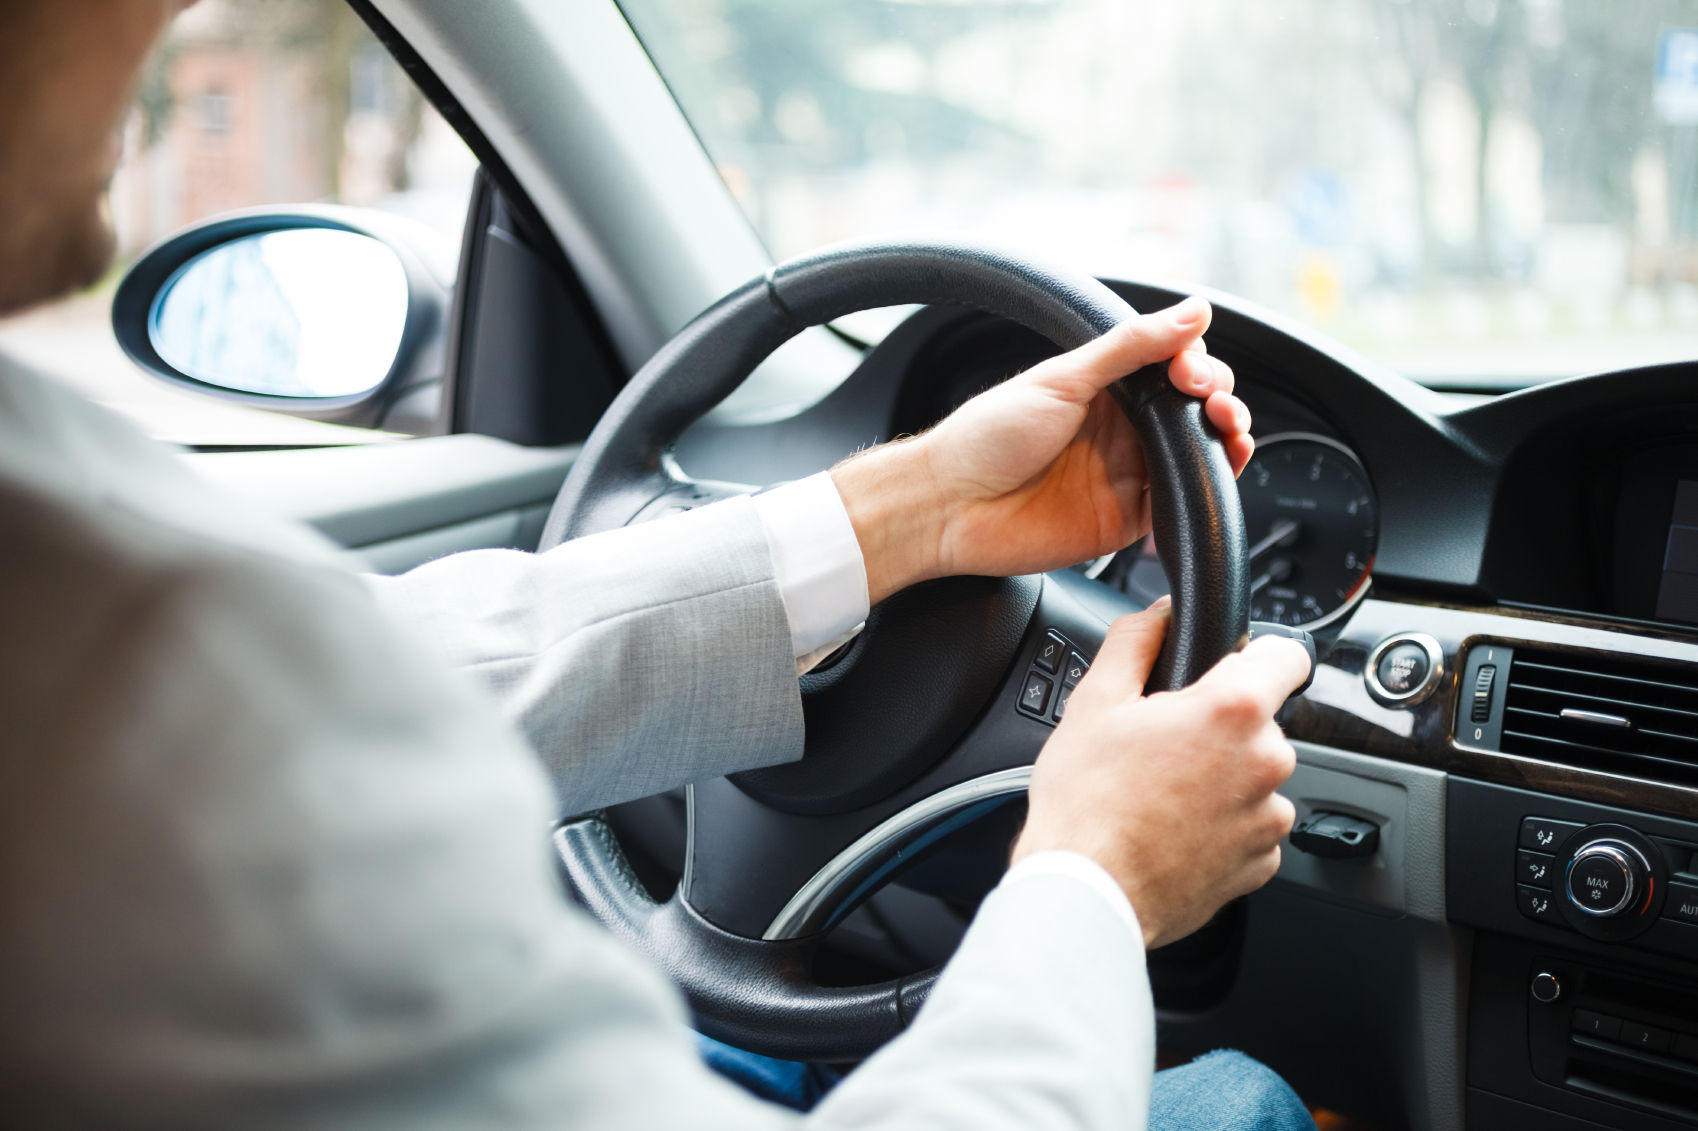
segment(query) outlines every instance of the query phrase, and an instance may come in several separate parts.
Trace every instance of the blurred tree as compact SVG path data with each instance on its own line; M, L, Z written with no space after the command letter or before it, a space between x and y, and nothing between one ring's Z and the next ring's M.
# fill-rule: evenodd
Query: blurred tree
M692 110L692 124L722 167L739 165L749 176L743 187L758 218L768 207L767 197L783 173L836 171L893 153L925 154L927 159L967 150L1015 149L1028 163L1038 152L1018 131L941 96L922 76L906 88L877 89L851 74L854 56L871 48L896 47L927 68L942 48L990 19L1005 21L1051 12L1049 0L915 0L899 4L860 0L823 4L778 0L687 0L674 4L628 4L625 12L681 102ZM739 81L735 90L726 83L728 73Z
M323 181L334 195L340 195L346 141L344 128L351 108L351 80L354 56L365 28L344 0L222 0L227 11L227 25L234 37L251 45L302 53L315 60L321 97L313 125L320 135L318 148L323 166Z

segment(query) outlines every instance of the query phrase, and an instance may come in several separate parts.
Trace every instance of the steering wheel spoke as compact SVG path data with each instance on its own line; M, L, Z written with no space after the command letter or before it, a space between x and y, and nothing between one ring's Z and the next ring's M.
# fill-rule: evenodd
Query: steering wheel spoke
M715 779L691 786L684 897L706 920L744 937L774 939L808 937L833 925L924 849L1024 792L1030 768L1054 726L1053 691L1037 713L1023 705L1030 674L1046 675L1053 688L1062 687L1074 656L1088 663L1102 642L1109 620L1137 608L1129 597L1077 575L1060 573L1044 578L1011 667L1005 665L992 695L978 707L974 720L947 738L948 752L900 788L852 810L788 812L765 803L732 779ZM1064 641L1066 646L1053 658L1045 656L1051 641ZM793 767L806 768L810 754Z

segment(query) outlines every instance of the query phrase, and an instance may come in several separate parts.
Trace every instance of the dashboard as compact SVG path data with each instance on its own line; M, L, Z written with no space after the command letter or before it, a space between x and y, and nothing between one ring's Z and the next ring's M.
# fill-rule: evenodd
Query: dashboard
M1397 632L1417 633L1437 643L1446 669L1433 698L1386 707L1369 694L1328 702L1325 679L1287 714L1293 736L1521 785L1537 783L1602 802L1631 797L1663 812L1698 816L1698 749L1672 757L1661 735L1686 727L1698 740L1698 716L1657 716L1669 726L1634 726L1632 736L1589 733L1565 746L1511 729L1507 751L1501 719L1483 727L1458 722L1459 674L1476 642L1489 638L1600 653L1604 666L1627 664L1633 677L1697 686L1698 612L1698 361L1561 381L1502 396L1443 394L1415 384L1294 323L1224 295L1212 295L1216 310L1208 347L1233 367L1255 423L1258 451L1239 482L1251 552L1254 616L1316 631L1324 663L1360 686L1366 657ZM752 425L708 418L684 435L676 454L691 475L737 482L773 482L812 474L868 443L924 430L972 396L1058 351L1038 334L1002 319L951 307L917 311L868 352L858 370L816 404L787 419ZM1097 582L1147 604L1167 587L1148 539L1112 557L1078 567ZM1160 287L1109 281L1136 309L1157 309L1180 297Z
M1333 919L1335 937L1352 940L1352 962L1421 987L1422 1003L1387 998L1385 1010L1423 1015L1453 1000L1454 1021L1426 1023L1410 1064L1464 1060L1467 1123L1505 1129L1558 1126L1556 1113L1605 1128L1698 1128L1698 869L1698 361L1573 379L1499 396L1444 394L1417 385L1301 327L1218 294L1208 348L1232 366L1254 419L1259 450L1239 481L1251 554L1254 617L1311 629L1321 659L1312 687L1286 705L1279 720L1306 762L1292 780L1345 819L1379 824L1385 846L1371 862L1296 860L1288 877L1368 915ZM690 475L736 482L774 482L814 473L864 445L926 428L971 396L1057 352L1033 332L979 312L927 307L895 328L844 383L798 416L756 425L705 419L682 438L676 457ZM1289 1026L1261 1029L1296 970L1327 978L1325 948L1257 940L1253 918L1221 968L1260 982L1236 1029L1164 1021L1168 1046L1255 1039L1286 1073L1304 1074ZM1071 572L1067 590L1106 617L1166 591L1160 565L1148 540ZM1157 287L1110 281L1137 309L1157 309L1180 297ZM1337 1025L1390 1025L1339 1005L1298 998L1291 1011L1337 1009ZM1357 1077L1364 1091L1416 1086L1365 1061ZM1408 922L1423 899L1436 909L1398 934L1371 917ZM1262 919L1297 913L1264 893ZM1339 1088L1337 1071L1311 1076L1306 1088ZM1328 915L1306 904L1299 933ZM1195 991L1199 975L1188 967L1177 976ZM1152 961L1159 1006L1166 977ZM1472 931L1470 947L1447 932Z

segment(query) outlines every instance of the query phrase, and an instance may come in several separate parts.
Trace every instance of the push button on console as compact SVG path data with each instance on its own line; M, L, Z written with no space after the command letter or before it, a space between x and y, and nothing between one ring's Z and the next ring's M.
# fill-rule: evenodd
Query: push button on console
M1611 1041L1619 1039L1623 1022L1618 1018L1587 1010L1575 1009L1572 1019L1572 1029L1576 1033Z
M1363 671L1363 678L1369 695L1380 705L1396 709L1410 709L1427 700L1439 686L1444 676L1444 651L1437 640L1424 633L1401 633L1384 639L1369 652Z
M1667 898L1662 911L1664 917L1687 923L1698 924L1698 887L1679 883L1669 883Z
M1549 889L1553 886L1552 873L1555 856L1524 850L1518 850L1517 855L1516 877L1518 883Z
M1524 818L1520 830L1519 847L1540 852L1553 852L1569 834L1583 827L1579 824L1533 816Z
M1066 646L1063 640L1053 633L1049 633L1041 643L1034 658L1034 663L1044 671L1052 673L1058 669L1066 652Z
M1667 1031L1630 1021L1623 1021L1619 1039L1623 1044L1646 1051L1660 1053L1668 1051L1672 1043L1673 1035Z
M1625 863L1612 857L1594 855L1574 860L1569 870L1568 887L1570 896L1577 906L1596 915L1610 915L1620 910L1631 896L1632 879Z
M1531 919L1560 926L1566 926L1552 892L1517 884L1517 901L1522 914Z
M1387 650L1380 658L1376 668L1379 683L1393 695L1408 695L1426 681L1430 666L1427 654L1419 645L1412 643L1400 643Z

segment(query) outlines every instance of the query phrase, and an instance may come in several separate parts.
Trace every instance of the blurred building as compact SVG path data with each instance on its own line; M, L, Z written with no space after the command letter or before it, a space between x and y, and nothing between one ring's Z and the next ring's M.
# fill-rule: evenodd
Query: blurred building
M131 254L194 221L221 212L258 205L326 201L372 205L408 187L408 155L421 130L422 102L396 66L340 0L207 0L181 15L153 64L144 94L126 127L126 159L113 183L112 205L122 253Z

